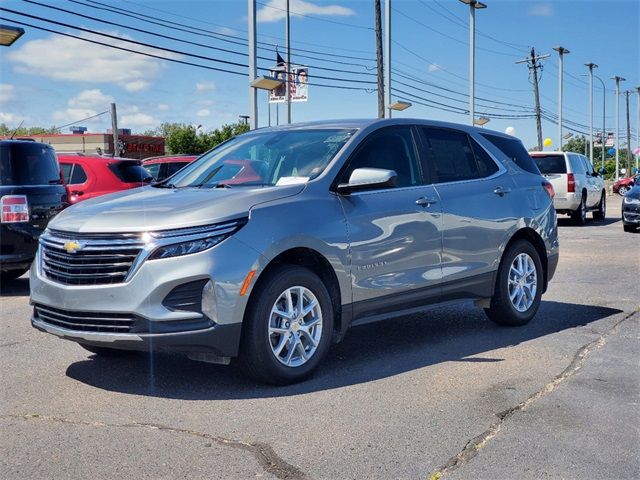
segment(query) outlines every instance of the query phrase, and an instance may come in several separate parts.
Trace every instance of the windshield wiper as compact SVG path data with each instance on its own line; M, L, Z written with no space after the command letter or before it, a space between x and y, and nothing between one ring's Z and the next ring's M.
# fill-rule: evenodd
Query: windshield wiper
M157 188L169 188L173 189L178 188L172 183L158 183L150 186Z

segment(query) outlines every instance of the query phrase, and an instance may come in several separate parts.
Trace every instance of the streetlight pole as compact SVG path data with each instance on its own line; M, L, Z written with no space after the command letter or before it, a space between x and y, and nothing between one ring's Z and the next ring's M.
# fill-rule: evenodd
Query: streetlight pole
M256 60L257 56L256 33L256 0L248 0L248 23L249 71L249 83L253 82L257 74L257 65ZM249 90L250 120L249 125L251 129L256 129L258 125L257 112L258 114L257 97L257 89L250 85Z
M591 163L593 164L593 69L598 67L598 65L592 62L585 64L589 70L589 115L590 121L589 125L590 141L589 155Z
M640 150L640 86L635 87L638 95L637 108L636 132L636 147ZM640 151L636 155L635 161L636 173L638 173L640 155Z
M559 55L558 93L559 97L558 103L559 107L558 118L558 142L559 150L562 150L563 139L562 132L563 108L563 60L564 54L570 53L570 51L562 46L552 48L557 51Z
M470 49L469 54L469 105L470 125L474 126L475 118L475 10L486 8L486 5L476 0L460 0L461 2L469 5L470 15L470 20L469 29L470 33L469 42Z
M615 151L615 159L616 163L615 168L616 168L615 177L615 181L619 180L619 148L620 146L619 137L619 87L620 81L625 81L626 79L619 76L615 76L610 78L615 80L616 86L615 94L616 104L616 118Z
M286 41L287 55L286 53L287 61L286 71L285 75L286 81L285 85L286 89L287 120L287 124L291 124L291 88L291 71L290 38L290 1L286 0Z
M603 91L603 103L602 126L602 150L601 155L602 163L601 168L604 169L605 167L605 139L606 133L605 129L606 115L606 87L604 82L597 74L592 76L599 80L602 85Z
M384 84L384 102L386 113L388 118L392 118L392 109L389 107L391 103L391 23L391 0L385 0L385 10L384 14L385 16L384 39Z

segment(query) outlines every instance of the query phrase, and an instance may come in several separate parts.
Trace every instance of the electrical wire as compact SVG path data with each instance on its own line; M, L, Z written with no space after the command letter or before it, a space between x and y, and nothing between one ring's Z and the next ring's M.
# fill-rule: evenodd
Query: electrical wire
M58 127L54 127L55 130L60 130L63 128L77 124L100 116L111 112L109 111L105 111L100 113L78 120Z

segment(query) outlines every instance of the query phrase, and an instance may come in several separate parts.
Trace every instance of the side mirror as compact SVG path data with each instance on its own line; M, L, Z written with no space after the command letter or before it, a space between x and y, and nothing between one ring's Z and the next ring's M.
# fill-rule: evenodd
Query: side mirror
M604 167L602 168L599 170L598 169L598 174L602 176L603 175L604 175L606 171Z
M373 168L357 168L352 173L347 184L338 184L337 190L339 194L347 195L355 191L375 189L388 188L396 186L397 182L397 173L393 170Z

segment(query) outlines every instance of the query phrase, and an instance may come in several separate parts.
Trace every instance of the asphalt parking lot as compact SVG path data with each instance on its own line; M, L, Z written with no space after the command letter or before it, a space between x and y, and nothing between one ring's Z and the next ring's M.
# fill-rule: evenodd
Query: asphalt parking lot
M561 262L536 318L524 328L497 327L470 304L434 308L422 314L356 328L332 351L314 378L296 386L274 388L250 383L235 368L193 362L182 357L137 355L112 359L98 358L74 344L34 330L29 324L28 279L4 286L0 303L0 361L3 367L0 394L0 478L246 478L385 479L640 478L640 327L640 234L624 233L620 220L620 196L609 197L608 220L576 228L560 217Z

